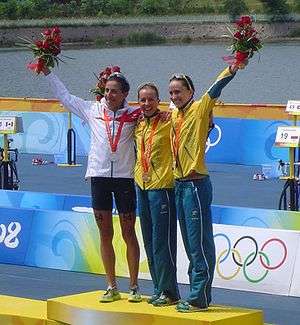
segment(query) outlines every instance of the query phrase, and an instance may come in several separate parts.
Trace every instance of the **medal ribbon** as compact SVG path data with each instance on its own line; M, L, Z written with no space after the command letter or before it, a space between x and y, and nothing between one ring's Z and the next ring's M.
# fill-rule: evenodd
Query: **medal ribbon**
M173 142L172 140L173 146L173 151L175 159L175 162L177 162L179 149L180 141L180 134L183 122L184 122L183 112L181 111L179 111L177 117L177 119L175 129L175 137Z
M153 121L151 130L147 143L146 142L145 137L145 133L143 133L141 141L141 159L143 171L145 173L149 172L151 154L153 141L155 132L157 128L160 119L160 115L158 114Z
M127 116L127 112L126 112L118 119L117 119L120 123L115 137L113 138L110 128L109 123L111 120L105 109L104 110L104 119L106 130L107 135L110 145L112 154L113 153L115 153L117 149L118 144L120 140L121 134L122 129Z

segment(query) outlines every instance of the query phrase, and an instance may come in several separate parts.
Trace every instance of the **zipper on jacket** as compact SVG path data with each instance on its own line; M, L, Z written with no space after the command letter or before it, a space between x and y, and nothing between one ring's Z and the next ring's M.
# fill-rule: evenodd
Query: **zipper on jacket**
M143 137L145 141L146 139L146 134L149 128L151 120L150 122L150 118L145 118L146 124L146 126L142 133L143 133ZM144 180L143 183L143 190L146 190L146 186Z
M115 120L116 112L114 112L113 122L112 129L112 141L114 142L115 125ZM114 164L113 166L114 162L112 160L111 162L111 179L113 176L113 170Z

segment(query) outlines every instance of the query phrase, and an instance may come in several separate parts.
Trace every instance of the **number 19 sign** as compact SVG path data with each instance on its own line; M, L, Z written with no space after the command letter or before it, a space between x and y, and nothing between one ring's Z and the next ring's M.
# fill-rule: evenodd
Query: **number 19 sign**
M282 127L278 127L275 140L275 146L284 147L299 147L300 139L300 127L296 126L292 126L288 127L289 126L286 126Z

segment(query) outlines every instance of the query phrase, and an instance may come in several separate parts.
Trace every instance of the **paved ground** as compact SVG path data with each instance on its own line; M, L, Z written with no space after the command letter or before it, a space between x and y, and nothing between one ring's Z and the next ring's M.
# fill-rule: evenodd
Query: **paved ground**
M283 181L276 179L261 181L252 181L253 173L261 171L261 166L255 166L234 165L224 164L208 164L209 169L214 188L214 197L213 204L228 205L259 208L277 209L279 199L283 186ZM86 157L81 157L77 158L77 162L82 163L82 167L66 168L62 168L58 167L54 164L39 166L33 166L31 162L33 157L40 157L36 155L22 154L17 164L20 181L20 190L59 193L63 193L81 195L90 195L90 189L89 182L84 179L86 167ZM54 161L53 155L39 155L48 162Z

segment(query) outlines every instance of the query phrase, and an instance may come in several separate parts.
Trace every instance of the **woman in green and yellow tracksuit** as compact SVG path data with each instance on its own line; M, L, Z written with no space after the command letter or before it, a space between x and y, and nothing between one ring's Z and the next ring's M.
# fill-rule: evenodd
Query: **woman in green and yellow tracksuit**
M150 273L154 284L154 292L152 297L147 301L155 306L165 306L176 303L179 298L179 293L177 284L176 269L177 227L177 223L175 206L174 185L172 167L172 154L170 141L171 119L166 117L166 113L160 112L158 108L159 102L159 96L157 87L151 83L147 83L138 88L138 100L142 113L135 130L135 137L137 153L137 157L134 174L135 181L137 185L138 204L138 208L145 249L147 256Z
M239 67L233 66L226 69L220 74L215 82L199 100L194 100L194 86L191 79L185 75L174 75L170 80L169 88L170 98L176 107L172 113L172 145L175 185L176 207L182 236L189 263L188 273L190 282L190 293L186 300L178 303L176 309L180 312L206 311L211 301L211 288L215 265L215 248L213 236L211 209L212 195L212 187L205 163L205 152L207 136L213 107L222 90L233 78Z

